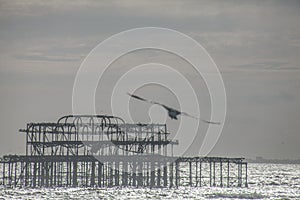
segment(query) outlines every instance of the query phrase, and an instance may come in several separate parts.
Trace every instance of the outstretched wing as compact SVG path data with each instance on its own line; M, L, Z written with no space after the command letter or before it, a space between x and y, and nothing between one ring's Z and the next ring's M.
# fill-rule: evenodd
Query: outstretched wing
M209 124L213 124L220 125L222 123L220 122L209 121L207 120L201 119L201 121L202 121Z
M165 105L155 101L149 101L149 103L159 105L163 107L167 110L171 109L173 109Z
M196 117L189 114L185 112L182 112L178 110L165 105L155 101L150 101L150 103L159 105L166 109L168 112L168 113L171 118L174 117L176 118L174 119L178 119L175 117L178 115L182 115L196 119L200 119Z
M139 96L133 94L127 93L127 94L133 98L137 99L142 101L149 102L148 100Z
M182 112L178 110L165 105L155 101L150 101L150 103L162 106L164 108L170 113L171 112L176 113L176 115L181 114L182 114Z
M185 112L181 112L181 115L187 116L195 119L200 119L196 117L189 114Z

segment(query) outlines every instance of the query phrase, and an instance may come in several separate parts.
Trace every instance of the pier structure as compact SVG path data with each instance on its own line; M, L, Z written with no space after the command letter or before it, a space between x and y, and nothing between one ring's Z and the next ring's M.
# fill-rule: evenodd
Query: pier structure
M103 115L69 115L61 118L55 123L28 123L26 129L20 129L21 133L26 134L26 155L4 155L0 161L0 185L8 187L106 187L122 186L127 187L173 187L186 186L197 187L208 186L229 187L233 186L240 187L248 187L247 162L242 158L206 157L179 157L173 155L174 146L178 145L179 141L170 138L166 124L128 124L118 117Z

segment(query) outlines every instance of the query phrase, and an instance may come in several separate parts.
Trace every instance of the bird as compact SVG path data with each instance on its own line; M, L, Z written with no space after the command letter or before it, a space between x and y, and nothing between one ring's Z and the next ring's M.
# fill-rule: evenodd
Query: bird
M133 94L127 93L129 96L138 100L150 103L150 104L154 104L162 106L163 108L167 110L168 114L169 117L173 120L178 120L178 116L181 115L189 117L196 119L199 119L199 118L196 117L189 114L170 107L161 103L154 101L145 99L145 98L138 96ZM219 125L222 123L220 122L216 122L203 119L200 119L200 120L206 123L211 124Z

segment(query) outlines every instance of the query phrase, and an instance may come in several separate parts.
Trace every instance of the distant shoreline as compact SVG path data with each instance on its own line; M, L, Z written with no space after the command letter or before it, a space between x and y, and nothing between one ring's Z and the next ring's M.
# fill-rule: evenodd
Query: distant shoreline
M295 160L285 159L262 159L256 160L258 159L254 160L256 159L246 159L247 162L252 163L258 163L273 164L300 164L300 159Z

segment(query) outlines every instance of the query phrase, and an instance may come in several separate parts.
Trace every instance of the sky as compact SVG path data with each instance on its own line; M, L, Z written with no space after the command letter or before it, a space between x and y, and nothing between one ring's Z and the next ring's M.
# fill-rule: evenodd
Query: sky
M205 48L219 68L224 81L227 98L227 114L222 134L210 155L255 157L300 159L300 23L299 1L268 1L264 0L244 1L185 1L181 0L163 1L33 1L6 1L0 0L0 150L1 154L21 154L25 152L25 135L17 131L26 127L27 122L56 121L60 116L72 113L72 90L76 74L83 60L95 46L112 35L129 29L141 27L162 27L177 30L193 38ZM128 56L122 60L113 64L109 77L116 78L117 69L133 63L168 60L170 64L182 69L192 82L197 80L191 70L185 70L186 64L171 55L165 55L151 50ZM106 112L105 103L97 103L97 109ZM168 96L160 88L158 92L166 102ZM209 112L206 108L207 100L203 100L202 105L204 113ZM208 99L207 94L197 93L198 98ZM110 88L109 81L98 87ZM175 121L167 121L171 127L176 127ZM177 106L176 101L169 101L170 105ZM96 94L99 99L106 94ZM148 91L154 90L155 88L143 88ZM169 90L167 93L172 96Z

